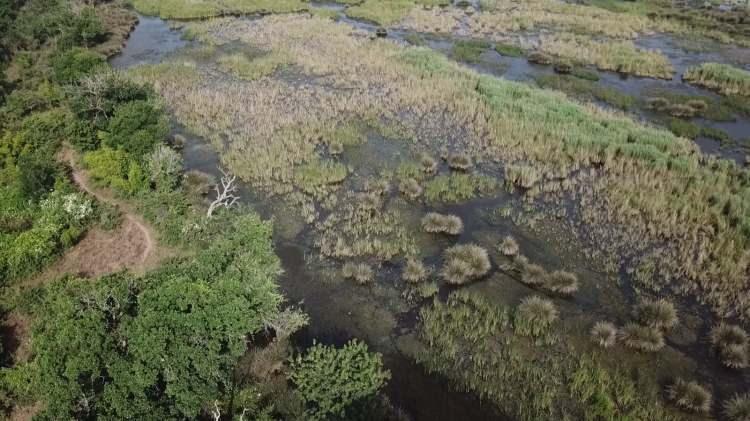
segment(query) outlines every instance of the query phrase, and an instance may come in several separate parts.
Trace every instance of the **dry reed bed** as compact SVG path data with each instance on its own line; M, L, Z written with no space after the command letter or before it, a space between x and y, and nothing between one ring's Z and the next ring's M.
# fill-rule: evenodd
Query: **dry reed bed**
M335 256L375 255L381 259L414 252L395 216L376 221L381 204L372 201L366 210L351 209L352 198L339 194L340 184L317 183L300 193L298 167L335 158L322 157L319 146L330 141L340 126L362 120L388 127L398 121L399 132L433 154L447 145L454 152L465 152L490 169L494 160L516 170L514 178L529 198L543 198L549 206L564 207L563 197L573 197L581 224L576 227L583 238L619 257L647 285L655 288L667 285L700 298L720 313L749 317L748 285L747 212L750 202L748 173L729 162L703 157L693 143L662 130L642 126L623 116L569 101L564 96L473 73L426 49L404 48L383 40L371 40L349 26L314 17L291 15L267 17L258 21L219 20L195 25L215 44L238 39L263 50L282 52L293 58L292 67L310 79L308 83L294 85L274 76L240 82L228 76L215 76L216 69L196 69L198 82L190 84L168 72L140 71L149 75L181 121L215 142L229 167L244 179L271 192L288 194L312 216L318 207L334 211L336 227L349 221L353 231L333 233L318 244ZM352 244L371 235L355 225L363 220L392 241L387 247L373 243Z

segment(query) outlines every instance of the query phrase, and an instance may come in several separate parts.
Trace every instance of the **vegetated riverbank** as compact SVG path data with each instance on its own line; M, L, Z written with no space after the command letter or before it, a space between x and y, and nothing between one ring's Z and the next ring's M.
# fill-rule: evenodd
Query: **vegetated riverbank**
M461 89L454 89L443 79L457 79L460 86L477 86L481 90L508 89L504 86L494 87L494 81L483 78L465 80L463 70L454 67L436 56L417 50L418 54L401 56L384 43L367 41L367 34L342 35L331 24L313 19L311 23L297 17L281 18L270 17L257 22L225 21L206 31L203 25L193 26L190 33L219 46L197 46L176 61L184 61L187 56L189 65L158 66L137 70L139 77L153 78L175 110L178 119L209 139L222 154L223 161L250 182L255 190L270 192L294 203L299 214L282 219L282 226L290 228L286 235L303 245L305 250L315 249L336 260L322 259L321 278L335 285L342 285L343 297L374 294L381 301L387 303L385 311L371 311L379 315L377 324L371 319L361 320L360 311L352 311L352 321L340 321L336 315L329 315L328 320L333 323L348 325L346 329L382 342L397 325L390 313L413 314L407 300L405 308L400 298L387 290L393 281L398 289L403 288L404 300L410 297L431 296L441 289L447 293L451 287L432 288L433 281L418 284L419 289L397 281L403 260L391 256L404 254L418 256L437 271L441 263L440 249L453 244L454 240L424 235L418 222L424 211L434 208L443 212L461 214L464 221L477 221L482 214L491 221L512 221L530 231L549 229L557 218L570 218L573 224L562 232L576 231L576 202L558 202L556 198L548 202L535 202L528 197L544 197L560 187L540 180L549 176L540 176L532 167L539 164L532 160L533 165L510 165L508 169L502 172L494 168L485 151L479 152L474 139L460 140L467 133L450 132L456 129L450 124L437 124L428 118L417 130L411 127L410 115L446 115L452 118L461 114L455 110L438 107L434 110L421 108L423 98L410 98L399 93L401 84L420 87L421 83L407 76L404 84L402 70L389 61L392 57L405 58L412 67L416 64L416 75L449 89L449 98L464 99ZM689 315L695 312L694 306L680 307L680 314L688 318L682 322L692 326L676 336L670 336L669 348L656 356L634 356L621 349L624 360L628 360L635 366L649 362L659 369L652 373L656 379L644 380L653 398L658 400L660 385L671 381L675 372L689 373L688 376L699 376L702 382L714 382L713 370L720 370L715 357L706 360L713 367L693 365L701 358L684 358L676 355L688 355L706 347L694 346L709 326L698 327L701 323L689 322ZM552 245L554 240L540 234L543 252L523 241L520 249L527 255L537 250L539 261L552 260L542 266L550 272L558 266L567 268L574 267L582 280L579 294L574 294L573 307L572 313L602 311L604 297L619 296L610 288L593 295L591 291L608 284L595 274L590 281L579 273L588 264L572 265L573 259L549 258L559 253ZM294 125L301 121L305 122L303 128L286 128L282 132L271 123L254 120L255 113L222 108L224 104L240 104L246 101L229 99L233 95L250 101L257 110L279 107L285 111L267 111L271 114L287 116L282 126ZM356 260L376 270L372 273L365 271L361 279L368 283L375 276L375 283L368 289L345 284L337 265L342 261ZM491 251L500 243L502 230L490 224L492 228L471 226L464 228L466 233L458 237L458 242L476 241ZM509 207L507 197L491 205L474 199L478 195L496 196L500 193L499 185L488 180L499 179L504 172L507 183L515 183L525 195L526 205L517 194ZM170 72L178 72L183 81L209 85L218 92L207 100L221 111L202 116L204 102L197 99L207 95L206 91L186 89L173 84ZM319 126L309 123L310 118L320 119L320 112L327 116L327 106L359 115L347 121ZM598 316L625 324L633 319L628 308L634 299L621 296L616 312L605 312ZM588 344L587 332L595 320L590 314L577 322L563 317L562 325L581 336L581 343ZM349 57L349 67L333 69L329 63L318 61L308 53L321 50ZM460 167L466 168L466 162L459 164L461 151L451 150L443 151L441 146L457 148L457 144L467 148L470 161L479 161L478 167L469 164L472 174L462 174ZM717 398L729 397L736 390L741 390L739 377L734 377L732 384L713 384ZM292 54L283 54L291 48L280 39L282 34L296 40L308 41L306 54L291 49ZM246 161L247 156L260 157L272 164L275 174L252 167ZM223 57L245 53L245 60L240 62L241 67L213 65ZM242 89L246 83L275 100L268 103L255 103L256 95ZM590 182L603 175L593 171L575 171L576 182ZM517 294L507 294L504 298L508 300L507 306L514 307L522 296L536 290L521 289ZM409 352L412 336L397 337L396 343L409 355L419 355L418 348L416 352ZM685 147L686 156L693 155L692 148L671 137L678 146L668 154L681 155L680 148ZM245 143L249 137L272 138L271 144L263 146ZM540 100L533 91L513 86L516 94L523 98L527 96ZM304 32L297 34L287 28L304 28L309 24L320 37ZM513 262L502 263L504 258L492 251L492 261L500 268ZM368 89L378 89L387 98L374 100L368 94ZM267 57L264 53L273 52L275 65L267 66L268 61L254 62L259 58ZM417 189L405 190L400 186L413 184L407 180L416 180L418 187L425 190L417 195ZM373 115L359 111L374 103L379 109ZM516 288L521 284L513 279L498 289L507 291L510 285ZM395 164L384 169L373 156ZM554 296L555 304L565 307L568 299ZM251 119L238 127L234 115ZM287 96L301 102L298 107L281 99ZM439 366L439 360L435 360L433 368L449 373L450 369ZM617 393L605 388L601 393L613 399ZM380 80L370 76L370 67L378 69ZM344 304L344 308L364 307L367 301L363 299L359 305ZM467 387L481 394L483 390L492 390L492 386L484 385L479 389ZM534 216L539 210L549 216L548 221ZM318 259L317 253L308 254L308 265ZM495 285L490 280L476 283L477 287ZM678 368L664 364L669 360L686 362L677 364ZM620 122L619 117L606 115L607 121ZM305 219L314 223L308 228L299 222ZM570 343L574 334L565 336L564 343ZM552 391L549 396L561 397L560 391ZM522 238L516 228L512 228L511 234ZM188 105L196 110L196 114L179 114L194 112L187 110ZM392 117L384 122L378 113ZM354 68L359 72L356 79L350 73ZM568 411L553 404L554 411ZM436 139L447 136L449 140L443 143ZM516 270L509 266L505 271L514 274ZM612 260L614 273L619 262ZM667 162L667 167L660 170L668 172L672 170ZM455 206L439 202L460 202ZM483 374L468 368L467 373ZM474 382L458 377L456 381ZM288 87L293 87L296 91L287 93ZM479 127L488 127L480 119ZM259 75L248 78L242 76L248 74ZM427 99L441 101L440 96ZM342 300L357 302L353 297ZM412 191L403 197L401 191ZM586 197L586 191L575 193ZM441 163L440 155L446 158L445 163ZM389 107L403 111L395 113ZM597 116L597 111L585 111ZM582 303L590 303L593 307L589 308ZM221 117L221 121L207 121ZM214 38L220 33L219 43ZM290 18L294 24L283 21ZM399 139L409 140L405 145ZM455 355L446 357L449 362ZM418 199L409 198L413 193ZM411 66L407 72L415 72ZM490 144L487 150L494 152ZM365 333L371 330L381 333ZM316 102L325 104L315 107ZM424 193L426 200L419 199ZM544 411L550 407L540 406ZM361 230L357 225L366 225ZM423 159L426 152L429 159ZM588 404L585 398L581 404ZM405 108L402 101L409 105ZM237 42L238 38L246 42ZM615 163L608 162L607 167ZM382 181L388 181L389 187Z

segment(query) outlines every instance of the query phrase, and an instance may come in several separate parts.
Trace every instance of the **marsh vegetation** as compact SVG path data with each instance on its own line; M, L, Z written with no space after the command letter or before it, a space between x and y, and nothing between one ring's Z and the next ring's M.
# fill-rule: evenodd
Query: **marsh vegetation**
M206 384L200 394L171 392L179 407L146 400L131 408L121 405L113 386L85 385L84 400L101 404L70 412L76 398L59 390L73 387L69 379L39 376L60 367L40 357L13 369L15 400L54 399L50 415L138 416L157 409L171 415L274 419L395 419L415 417L440 395L431 419L450 419L449 404L477 419L505 416L515 419L743 419L748 412L747 393L750 244L750 176L736 161L705 153L701 142L712 140L739 150L750 111L747 101L748 34L744 11L683 13L662 2L494 0L456 4L440 0L343 1L336 5L290 1L132 1L137 11L169 19L185 40L177 50L152 61L122 59L123 72L99 71L105 59L78 45L55 58L49 67L56 86L5 101L12 120L3 136L8 178L21 180L18 189L35 200L25 215L18 200L2 214L8 231L0 239L14 252L0 254L1 269L13 279L24 280L31 261L44 265L69 248L96 219L114 219L64 183L64 171L42 178L27 161L41 167L57 148L29 157L42 129L73 143L91 180L126 200L140 201L139 210L159 231L161 240L189 254L153 274L113 276L100 280L103 293L145 304L121 315L116 325L90 323L112 356L119 352L114 337L131 341L140 361L151 361L152 328L163 296L180 297L180 285L190 285L190 307L202 312L216 307L235 322L210 339L232 344L216 370L234 375ZM63 337L48 327L82 312L96 319L102 308L78 304L86 283L74 276L38 296L30 294L28 305L66 310L37 320L37 355L50 355ZM240 320L220 297L251 300L238 285L252 285L260 303ZM717 46L718 54L689 53L670 42L689 35L696 43ZM231 204L212 210L223 180L233 179ZM52 240L42 254L26 256L41 234ZM109 376L115 386L133 381L123 368ZM163 387L155 376L138 375L145 389ZM41 93L51 96L40 111L27 116ZM406 380L432 385L419 393ZM242 332L252 337L245 348L236 342ZM282 292L301 307L285 308ZM215 301L199 301L204 287ZM56 127L73 116L74 127ZM274 222L262 222L248 207ZM271 238L282 260L274 260Z

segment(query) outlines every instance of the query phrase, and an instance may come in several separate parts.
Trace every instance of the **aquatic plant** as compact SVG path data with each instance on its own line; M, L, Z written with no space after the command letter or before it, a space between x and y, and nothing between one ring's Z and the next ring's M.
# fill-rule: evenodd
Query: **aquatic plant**
M685 104L671 104L665 108L666 110L671 116L683 118L690 118L694 117L696 113L695 109Z
M547 65L552 64L553 58L549 55L545 53L538 51L533 51L528 55L527 60L532 63L543 65Z
M416 179L410 178L405 180L400 183L399 188L402 194L413 200L418 199L422 194L423 190L419 183Z
M165 19L188 19L203 18L236 14L271 13L286 13L304 11L310 7L302 0L252 0L219 2L207 0L134 0L132 3L136 10L145 15L155 15Z
M456 60L471 63L477 63L479 60L482 53L491 47L490 43L486 41L476 40L459 40L454 43L451 52L451 56Z
M491 263L487 251L483 248L474 244L461 244L446 249L443 255L444 259L444 265L441 273L446 282L457 285L463 284L487 274L491 268Z
M387 195L390 191L390 187L391 189L390 183L386 180L383 179L374 181L369 180L365 182L364 189L365 190L370 193L378 196L382 196Z
M589 79L583 79L578 75L556 75L540 75L534 79L538 86L545 88L559 90L578 99L589 101L600 101L619 109L628 110L632 108L636 102L636 97L622 92L616 89L595 83Z
M342 274L344 278L349 279L353 279L358 283L362 285L370 283L374 280L374 272L370 265L364 263L360 263L346 262L342 268Z
M536 286L544 284L546 282L548 274L542 266L537 264L525 264L522 268L521 280L524 284L532 286Z
M335 141L330 143L329 142L328 149L329 154L334 156L342 154L344 150L344 146L341 142Z
M665 109L669 107L670 101L663 97L650 97L646 99L646 108L652 109L660 111Z
M545 280L544 285L545 288L551 291L559 294L568 295L575 293L579 287L579 282L577 276L574 274L569 272L557 270L548 275Z
M517 46L511 44L499 43L495 43L495 51L504 56L509 57L522 57L524 54L524 50Z
M527 189L531 188L542 179L542 175L537 167L522 163L520 164L510 164L505 166L505 178L508 183Z
M750 96L750 71L734 67L728 64L712 63L703 63L703 64L689 68L683 76L683 79L691 83L715 90L724 95L737 95L746 97Z
M616 343L618 331L616 327L613 323L602 321L600 321L595 323L591 330L592 340L602 347L607 348L611 347Z
M484 195L494 190L497 185L495 180L490 177L475 174L453 173L449 175L441 175L434 178L428 182L425 188L425 197L430 201L453 202L460 202Z
M289 63L289 58L278 52L271 52L257 57L251 58L241 53L237 53L220 57L217 61L221 69L230 72L243 79L250 80L255 80L272 75L279 68Z
M556 73L563 74L570 74L573 70L573 65L569 61L561 60L562 61L558 61L554 64L553 68Z
M706 413L710 412L712 403L712 395L710 391L703 386L694 381L686 381L678 377L675 382L667 388L667 392L669 399L673 401L678 407L691 412L702 413Z
M367 20L384 26L391 25L401 20L412 10L419 5L432 6L444 6L449 4L449 0L365 0L358 4L347 8L346 13L349 17Z
M498 248L501 253L506 256L511 257L518 255L520 248L516 240L511 236L509 235L504 237Z
M698 114L704 112L708 107L708 105L706 101L702 99L690 99L684 104L691 108Z
M655 352L660 350L665 346L665 342L663 334L660 330L652 327L639 325L635 323L629 323L620 330L620 339L623 344L629 348L647 352Z
M431 175L437 173L438 163L431 155L423 154L420 158L420 164L424 173Z
M402 275L402 279L407 282L412 283L417 283L421 282L425 280L429 274L429 271L422 261L415 258L408 258L404 267Z
M746 421L750 420L750 394L737 394L723 403L723 414L731 421Z
M443 233L451 235L460 235L463 231L463 222L458 216L452 215L446 215L433 212L430 212L423 217L421 222L424 230L431 233Z
M744 346L748 344L748 334L740 326L727 324L723 322L713 327L709 337L711 344L715 347L721 349L733 345L740 345Z
M465 153L453 153L448 156L447 161L448 164L451 169L465 171L469 169L472 165L472 161L470 156Z
M514 328L517 333L524 336L539 336L545 333L558 318L558 311L552 301L536 296L530 296L523 299L516 309L514 320Z
M636 306L635 313L637 320L644 325L660 329L669 329L675 326L678 321L677 311L672 303L664 299L657 300L645 300L641 302Z

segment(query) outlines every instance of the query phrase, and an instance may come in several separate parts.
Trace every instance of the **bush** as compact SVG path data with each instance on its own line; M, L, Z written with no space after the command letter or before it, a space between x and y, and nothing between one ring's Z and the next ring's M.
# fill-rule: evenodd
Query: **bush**
M183 169L183 161L181 156L172 149L164 145L159 145L148 157L146 161L146 167L149 173L151 182L154 183L158 190L171 190L178 185L181 173Z
M80 48L74 48L58 54L52 59L52 67L55 81L61 84L67 84L72 83L78 80L82 77L92 73L98 68L106 63L106 58L102 55L86 49Z
M381 355L369 353L366 344L353 339L341 349L317 344L313 345L304 356L297 356L292 362L289 378L308 406L308 419L317 420L325 420L334 417L346 418L348 409L352 404L374 397L390 377L390 373L383 369Z
M146 101L155 96L150 87L133 82L121 73L113 70L109 69L82 78L80 82L81 87L73 92L71 100L71 109L82 119L94 122L98 130L106 130L109 122L108 117L113 115L119 105L135 101Z
M169 130L167 119L161 108L152 101L137 100L117 106L107 128L107 133L104 138L104 144L112 148L124 150L135 157L140 158L151 152L155 146L166 138Z
M96 181L106 186L114 188L123 193L131 195L148 187L147 181L139 164L130 159L127 153L121 150L116 150L106 147L98 150L86 153L83 158L83 162L89 171L90 176Z
M516 310L514 321L514 328L517 333L524 336L539 336L545 333L558 318L558 311L555 306L550 300L544 299L538 296L531 296L523 299Z
M95 11L92 7L84 7L78 15L74 15L63 32L60 42L61 47L86 46L91 46L103 40L106 34L105 30Z

